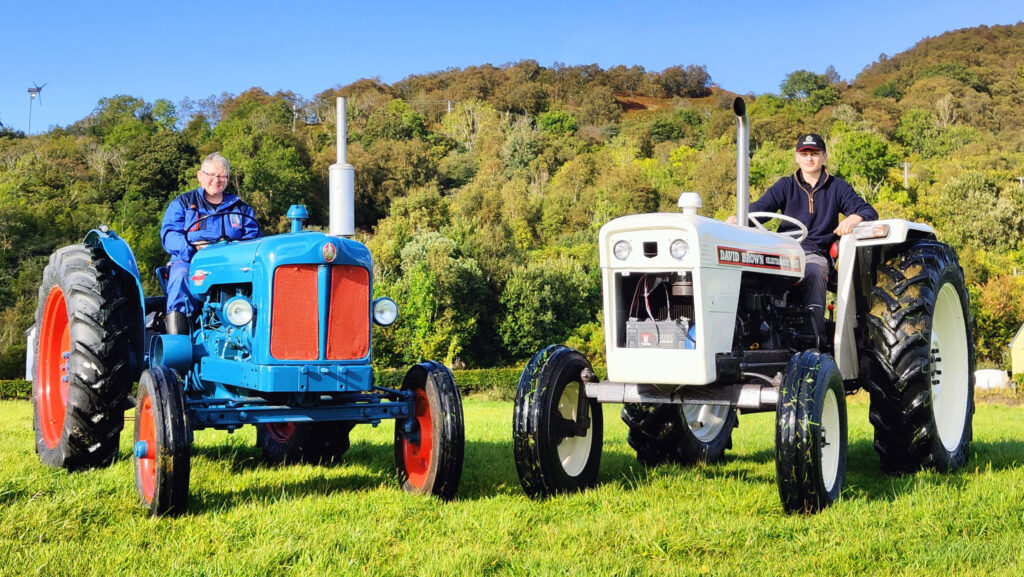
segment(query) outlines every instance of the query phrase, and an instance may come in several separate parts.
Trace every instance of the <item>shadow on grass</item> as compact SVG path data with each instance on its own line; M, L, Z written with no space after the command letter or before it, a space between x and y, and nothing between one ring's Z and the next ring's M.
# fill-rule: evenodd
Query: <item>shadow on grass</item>
M311 494L326 495L337 492L366 492L389 484L398 490L393 445L360 441L355 443L339 462L319 464L315 473L300 480L272 480L239 490L224 491L215 486L193 487L190 511L200 514L255 502L302 498ZM850 443L848 451L845 498L872 501L892 501L926 488L939 486L959 489L970 483L975 469L998 470L1020 468L1024 459L1024 441L1003 440L992 443L972 443L972 460L959 472L948 474L921 473L913 475L892 476L882 473L871 440L863 439ZM463 470L457 500L477 500L503 496L524 496L514 464L511 443L496 441L473 441L466 444ZM619 444L607 444L602 455L599 485L616 485L628 492L652 482L652 477L686 476L690 467L665 464L652 469L639 464L632 450ZM697 466L706 480L736 481L754 485L775 484L774 449L761 449L747 453L727 452L724 461ZM293 467L265 463L258 447L234 443L193 446L193 457L207 459L235 474ZM0 501L24 498L17 494L3 495Z
M201 487L192 482L189 512L195 514L223 510L251 503L303 497L310 495L327 495L338 492L365 492L389 485L399 491L394 456L394 445L357 440L339 461L314 464L271 464L264 461L259 447L230 443L192 446L193 472L196 465L195 459L203 459L233 474L257 473L284 469L294 466L313 466L314 472L299 479L253 480L252 484L241 489L225 490L208 483ZM456 500L479 500L504 494L509 495L522 494L513 461L511 445L499 442L469 442L465 448L463 471Z

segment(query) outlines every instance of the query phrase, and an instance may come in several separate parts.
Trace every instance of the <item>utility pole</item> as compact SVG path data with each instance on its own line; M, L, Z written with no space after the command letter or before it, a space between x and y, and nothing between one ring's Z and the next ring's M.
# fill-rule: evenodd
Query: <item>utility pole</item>
M909 162L902 162L902 166L904 170L904 185L906 189L909 189L909 176L908 172L910 164Z
M446 114L450 114L451 113L453 109L454 101L450 100L446 100L444 101L447 105L447 109Z
M1022 188L1024 188L1024 176L1018 176L1017 179L1019 180L1021 189Z

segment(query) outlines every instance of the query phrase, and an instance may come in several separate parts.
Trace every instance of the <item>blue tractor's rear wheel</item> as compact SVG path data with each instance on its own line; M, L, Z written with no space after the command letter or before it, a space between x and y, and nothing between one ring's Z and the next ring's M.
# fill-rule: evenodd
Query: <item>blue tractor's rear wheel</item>
M266 461L273 464L303 462L316 464L339 461L350 446L349 434L355 423L349 422L331 422L303 423L283 422L257 425L257 443Z
M59 249L52 255L44 271L39 293L39 304L35 319L33 376L34 427L36 435L36 451L43 464L74 470L109 466L116 456L129 392L142 360L140 356L143 333L142 308L132 279L96 248L78 244Z

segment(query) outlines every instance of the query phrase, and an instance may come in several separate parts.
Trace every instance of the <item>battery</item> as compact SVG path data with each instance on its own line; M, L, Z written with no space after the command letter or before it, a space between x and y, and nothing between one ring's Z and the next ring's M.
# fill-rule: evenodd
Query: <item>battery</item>
M634 319L627 320L626 327L626 348L691 349L695 348L695 331L686 318L681 318L677 320L653 321L649 320L641 321Z

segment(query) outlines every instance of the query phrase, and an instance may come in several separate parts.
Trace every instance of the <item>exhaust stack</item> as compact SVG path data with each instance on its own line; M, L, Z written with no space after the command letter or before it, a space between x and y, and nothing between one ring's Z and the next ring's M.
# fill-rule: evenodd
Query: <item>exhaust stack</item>
M746 112L745 103L741 97L737 97L734 101L733 106L734 112L737 118L737 154L736 215L737 223L741 226L750 226L748 221L749 201L749 165L750 161L749 148L749 119Z
M347 163L347 141L346 98L338 97L337 102L337 162L329 167L329 234L337 236L354 236L354 167Z

